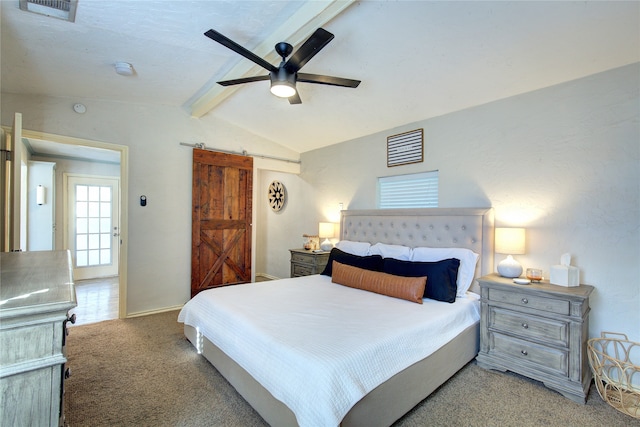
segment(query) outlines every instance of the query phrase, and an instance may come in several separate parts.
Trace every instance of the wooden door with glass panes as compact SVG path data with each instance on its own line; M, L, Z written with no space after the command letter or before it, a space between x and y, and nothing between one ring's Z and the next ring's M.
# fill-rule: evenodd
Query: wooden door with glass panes
M110 177L98 177L74 175L64 175L67 179L68 219L67 223L68 231L67 246L71 251L74 267L74 280L80 280L103 277L117 276L119 272L119 250L120 244L119 221L119 179Z

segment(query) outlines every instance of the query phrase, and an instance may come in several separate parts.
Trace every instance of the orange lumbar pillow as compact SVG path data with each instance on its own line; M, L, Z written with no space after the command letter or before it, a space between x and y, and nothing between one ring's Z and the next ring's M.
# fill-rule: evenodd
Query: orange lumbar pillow
M346 286L406 300L422 304L422 300L427 280L427 276L419 277L406 277L368 270L343 264L333 260L332 273L332 282Z

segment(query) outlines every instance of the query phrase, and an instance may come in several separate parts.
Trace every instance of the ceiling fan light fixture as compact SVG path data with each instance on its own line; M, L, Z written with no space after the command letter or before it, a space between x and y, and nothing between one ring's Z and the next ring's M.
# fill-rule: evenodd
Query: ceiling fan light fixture
M296 89L285 82L280 82L278 83L272 83L271 88L271 92L276 96L283 98L288 98L296 94Z
M283 42L275 44L275 50L282 59L278 68L215 30L211 29L203 34L208 37L256 64L269 71L269 75L254 75L246 77L216 82L223 87L259 81L270 80L270 90L276 96L288 99L290 105L303 103L296 89L297 82L309 83L354 88L360 84L360 80L355 80L331 76L303 73L299 73L300 69L333 39L335 35L319 27L292 55L293 47L289 43Z
M288 98L296 94L295 79L295 74L288 73L282 67L276 71L270 73L271 79L271 85L270 90L273 95L283 98Z

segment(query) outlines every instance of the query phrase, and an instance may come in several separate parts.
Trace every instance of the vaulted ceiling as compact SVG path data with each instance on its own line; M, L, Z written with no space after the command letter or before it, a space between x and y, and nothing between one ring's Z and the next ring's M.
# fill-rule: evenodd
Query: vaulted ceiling
M86 100L97 99L134 103L182 106L184 113L205 121L215 116L301 153L390 128L516 95L640 61L640 2L503 2L360 1L354 2L319 1L311 2L283 0L233 1L78 0L75 23L19 10L17 0L2 0L1 5L1 91L6 93L33 94ZM279 60L272 47L279 41L289 41L296 48L319 26L333 33L336 37L304 67L304 72L363 80L357 89L298 83L302 105L293 105L270 94L268 80L225 89L215 83L220 80L262 74L266 71L202 34L211 27L277 66ZM114 63L122 60L133 64L134 74L128 77L115 74Z

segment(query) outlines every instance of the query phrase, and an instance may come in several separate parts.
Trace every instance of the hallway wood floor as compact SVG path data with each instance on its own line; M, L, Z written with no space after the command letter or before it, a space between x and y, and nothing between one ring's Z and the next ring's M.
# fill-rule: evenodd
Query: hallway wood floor
M80 325L99 322L118 318L119 290L119 284L118 277L84 280L75 282L75 286L77 302L78 306L71 310L70 313L75 313L77 318L75 325Z
M114 277L76 281L75 286L77 302L78 306L70 311L70 315L76 313L76 321L75 325L81 325L99 322L109 320L118 319L119 311L119 277ZM260 276L256 276L256 282L267 281L271 279ZM68 326L73 326L69 322Z

